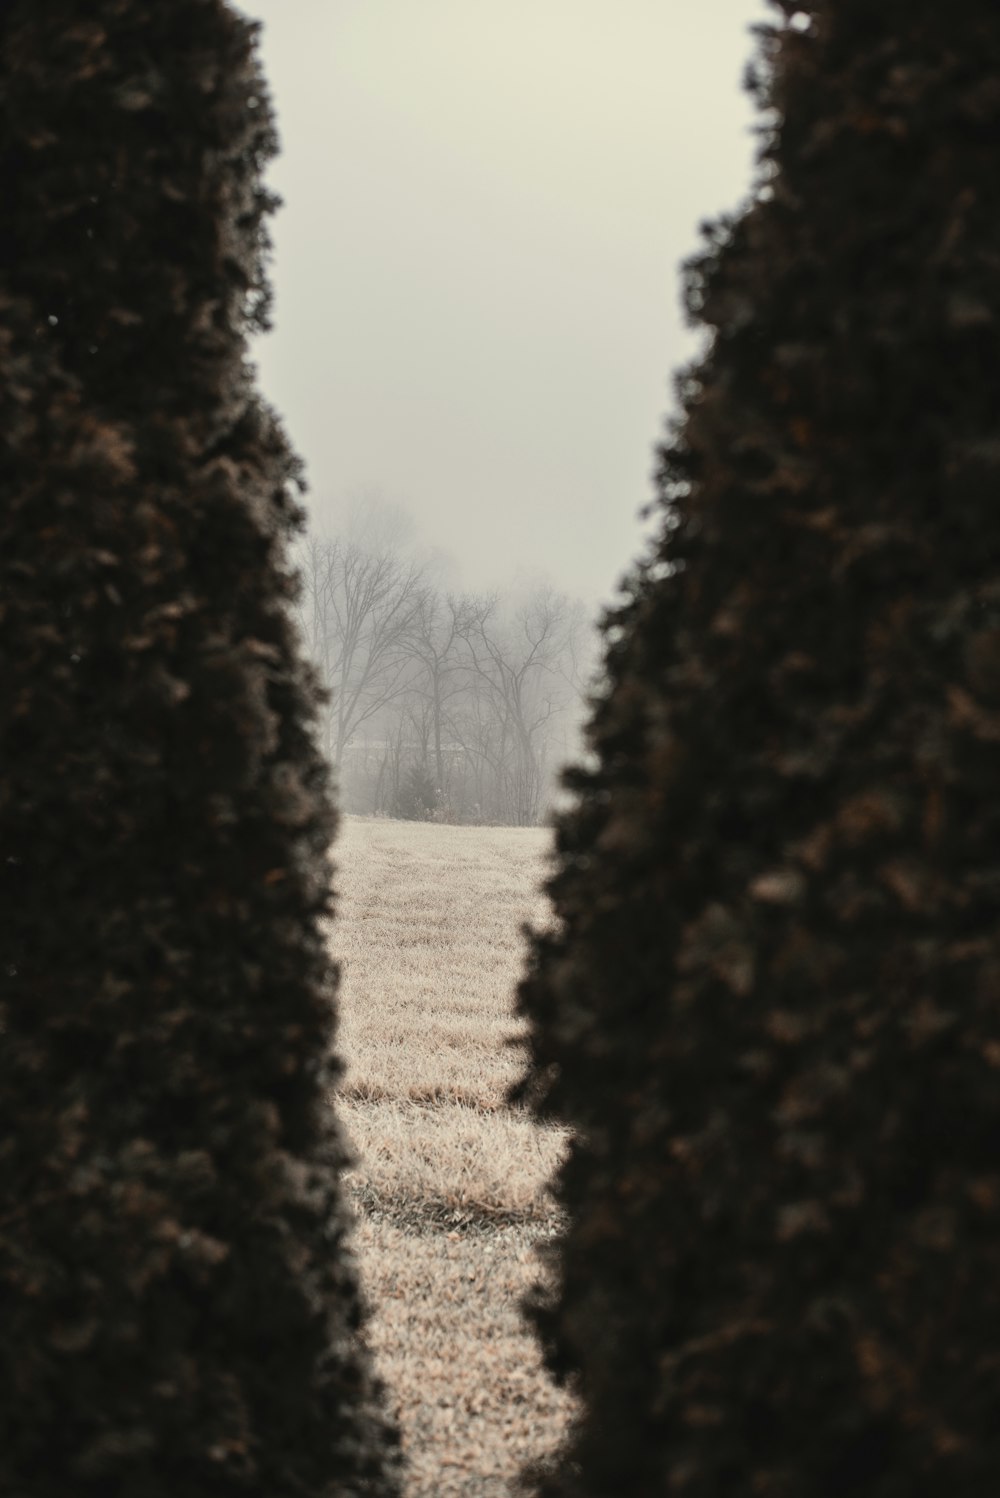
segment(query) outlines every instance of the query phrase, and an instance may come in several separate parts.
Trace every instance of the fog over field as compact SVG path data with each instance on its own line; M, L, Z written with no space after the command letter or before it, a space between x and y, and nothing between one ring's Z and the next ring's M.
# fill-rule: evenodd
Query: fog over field
M315 529L338 531L346 499L370 491L409 509L428 545L450 552L467 589L504 587L519 568L593 604L609 597L639 548L655 443L671 398L670 377L696 346L680 315L677 265L697 247L699 221L735 207L748 191L754 145L750 103L739 85L752 46L747 27L765 15L763 0L512 0L501 6L478 0L348 0L247 0L246 11L264 22L262 56L277 110L283 150L269 177L286 202L275 224L276 332L258 345L262 379L308 465Z

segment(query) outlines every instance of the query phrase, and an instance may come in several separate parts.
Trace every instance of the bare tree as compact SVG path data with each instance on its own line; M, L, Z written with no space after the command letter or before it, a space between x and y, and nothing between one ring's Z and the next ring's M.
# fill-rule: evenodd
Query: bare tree
M443 597L432 590L426 590L414 617L408 645L413 658L421 668L415 682L415 691L420 704L419 721L425 744L429 738L433 749L433 774L438 793L443 796L449 791L445 748L450 729L449 710L466 687L467 669L461 649L462 640L471 620L471 607L467 601L453 596ZM410 709L416 723L416 709Z
M360 727L403 692L414 669L410 635L424 602L426 584L421 564L402 555L389 540L380 539L374 545L350 537L343 539L311 539L307 544L303 561L302 622L306 638L331 697L325 728L327 751L339 771L347 744Z
M570 600L548 588L539 588L510 610L504 610L496 594L468 604L459 619L459 632L472 689L456 730L470 748L490 765L505 820L526 826L538 820L546 763L546 727L570 706L578 690L573 682L573 650L579 627L579 613Z

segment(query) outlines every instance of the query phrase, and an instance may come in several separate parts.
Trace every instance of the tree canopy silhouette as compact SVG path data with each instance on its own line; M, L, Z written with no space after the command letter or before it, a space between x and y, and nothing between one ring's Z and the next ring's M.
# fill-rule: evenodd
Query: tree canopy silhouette
M540 1294L534 1313L552 1368L579 1381L584 1410L559 1465L536 1481L544 1495L816 1498L977 1498L995 1487L1000 1469L1000 853L1000 426L1000 207L995 155L1000 134L1000 10L991 2L789 0L763 38L754 87L768 109L756 194L739 218L713 227L687 278L691 316L712 334L708 354L679 381L682 414L659 456L660 539L607 628L608 685L590 725L595 766L572 774L576 805L559 821L554 933L538 935L521 1002L531 1026L532 1070L522 1092L579 1133L558 1187L569 1217L552 1294Z
M0 241L0 420L0 909L0 1491L25 1498L144 1498L395 1493L393 1442L358 1333L362 1315L338 1176L346 1154L327 1102L335 977L324 942L333 813L313 731L314 689L290 624L286 540L298 523L295 458L254 388L246 335L267 318L264 222L272 204L259 175L276 142L250 24L221 0L11 2L0 13L0 161L6 229Z

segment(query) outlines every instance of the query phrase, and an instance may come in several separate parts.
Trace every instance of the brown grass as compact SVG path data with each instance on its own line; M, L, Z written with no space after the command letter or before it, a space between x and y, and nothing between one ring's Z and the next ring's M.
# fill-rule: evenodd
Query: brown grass
M511 1492L520 1468L558 1444L572 1410L570 1398L549 1383L519 1312L520 1297L540 1273L535 1245L553 1236L557 1219L545 1186L566 1142L560 1131L539 1129L524 1113L506 1107L504 1094L522 1065L513 1038L512 998L523 960L522 923L543 921L547 909L538 889L549 839L540 829L460 828L347 817L337 846L340 899L332 946L344 965L339 1048L349 1065L339 1105L360 1159L349 1177L360 1217L356 1242L374 1314L369 1336L400 1420L410 1468L407 1498L498 1498Z

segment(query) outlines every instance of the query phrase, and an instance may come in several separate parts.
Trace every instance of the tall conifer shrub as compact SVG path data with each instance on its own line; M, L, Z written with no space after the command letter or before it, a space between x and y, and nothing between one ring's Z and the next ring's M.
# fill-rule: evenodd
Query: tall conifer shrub
M575 771L576 806L559 821L554 935L538 937L521 1001L531 1024L533 1104L580 1131L557 1188L569 1215L554 1288L534 1313L552 1368L579 1381L585 1408L557 1469L536 1483L548 1497L982 1498L1000 1486L1000 172L1000 9L990 0L803 0L765 34L757 87L772 116L756 196L741 218L713 230L688 279L691 314L712 334L708 355L680 381L683 415L660 457L661 540L607 630L607 682L591 723L594 768Z
M319 924L328 911L330 799L312 734L313 690L290 627L285 540L300 518L290 492L297 465L253 385L245 337L266 313L261 165L275 148L271 116L254 55L254 29L221 0L10 1L0 12L0 429L0 1448L0 1491L12 1498L183 1498L394 1493L392 1445L357 1332L362 1316L338 1181L344 1146L326 1108L334 979Z

